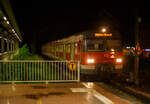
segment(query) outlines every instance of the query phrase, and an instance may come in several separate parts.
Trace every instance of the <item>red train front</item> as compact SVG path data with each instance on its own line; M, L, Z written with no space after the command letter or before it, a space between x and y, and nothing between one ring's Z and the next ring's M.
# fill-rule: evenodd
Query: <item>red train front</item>
M44 45L43 44L42 50L43 54L59 59L64 60L80 60L81 64L81 73L84 74L98 74L96 73L100 70L98 66L98 69L97 66L108 65L110 65L110 63L115 70L122 69L123 65L123 56L121 42L120 34L116 32L108 33L102 32L104 33L94 32L96 31L89 32L89 31L87 32L83 32L79 34L71 36L67 38L56 41L51 42Z
M82 45L83 49L81 55L81 73L88 74L92 74L96 73L101 69L96 69L97 64L98 65L101 65L106 64L104 65L111 64L112 64L115 70L116 69L122 69L123 65L123 56L121 47L121 41L117 39L119 37L113 37L112 34L100 33L93 33L90 35L91 34L85 35L85 36L82 43L84 44Z

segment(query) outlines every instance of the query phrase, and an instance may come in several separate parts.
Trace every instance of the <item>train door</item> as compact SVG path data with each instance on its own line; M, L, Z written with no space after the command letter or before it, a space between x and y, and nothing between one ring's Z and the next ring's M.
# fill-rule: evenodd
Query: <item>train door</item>
M81 58L82 48L83 47L82 44L83 46L82 41L79 41L78 47L79 57L80 62L81 62Z
M71 45L71 55L70 53L71 57L71 60L74 60L74 42L72 40Z
M54 55L56 58L56 45L54 45Z
M66 49L65 47L66 51L66 60L71 60L70 53L71 55L71 44L69 43L67 44L66 45Z
M64 43L63 47L64 59L66 59L66 45Z
M81 51L80 47L81 49L81 45L80 41L75 41L74 44L74 60L80 60L81 59L80 55L81 57L80 53L81 55Z

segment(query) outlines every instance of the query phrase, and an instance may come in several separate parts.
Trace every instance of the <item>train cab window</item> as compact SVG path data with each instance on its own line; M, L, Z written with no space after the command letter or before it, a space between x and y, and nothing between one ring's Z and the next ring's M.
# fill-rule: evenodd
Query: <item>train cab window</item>
M116 51L121 51L122 50L121 41L119 40L107 40L106 43L107 50L110 51L112 48Z
M79 53L78 52L78 45L79 44L75 43L75 54Z
M99 48L99 44L94 44L94 48L97 49Z
M102 40L87 40L87 51L104 51L104 45Z

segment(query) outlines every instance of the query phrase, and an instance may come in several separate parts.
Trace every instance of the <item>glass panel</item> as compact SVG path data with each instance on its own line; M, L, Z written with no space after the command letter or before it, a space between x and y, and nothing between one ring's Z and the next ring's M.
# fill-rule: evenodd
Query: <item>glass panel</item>
M70 53L70 44L68 44L67 47L67 53Z
M117 51L121 51L122 47L121 49L122 45L121 47L121 41L119 40L107 40L106 43L107 50L115 49L113 50Z
M75 54L79 53L78 52L78 45L79 44L75 43Z
M104 51L104 47L103 40L87 40L87 51Z
M59 52L63 52L63 45L60 45L59 48Z

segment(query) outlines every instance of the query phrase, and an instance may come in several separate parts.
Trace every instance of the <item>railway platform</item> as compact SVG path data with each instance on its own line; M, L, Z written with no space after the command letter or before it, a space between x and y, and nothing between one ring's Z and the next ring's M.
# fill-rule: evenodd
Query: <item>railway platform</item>
M132 96L125 94L117 89L112 88L112 87L107 85L103 83L85 82L86 83L77 82L75 83L58 83L38 84L1 84L0 87L0 104L144 104L139 100L137 99Z

